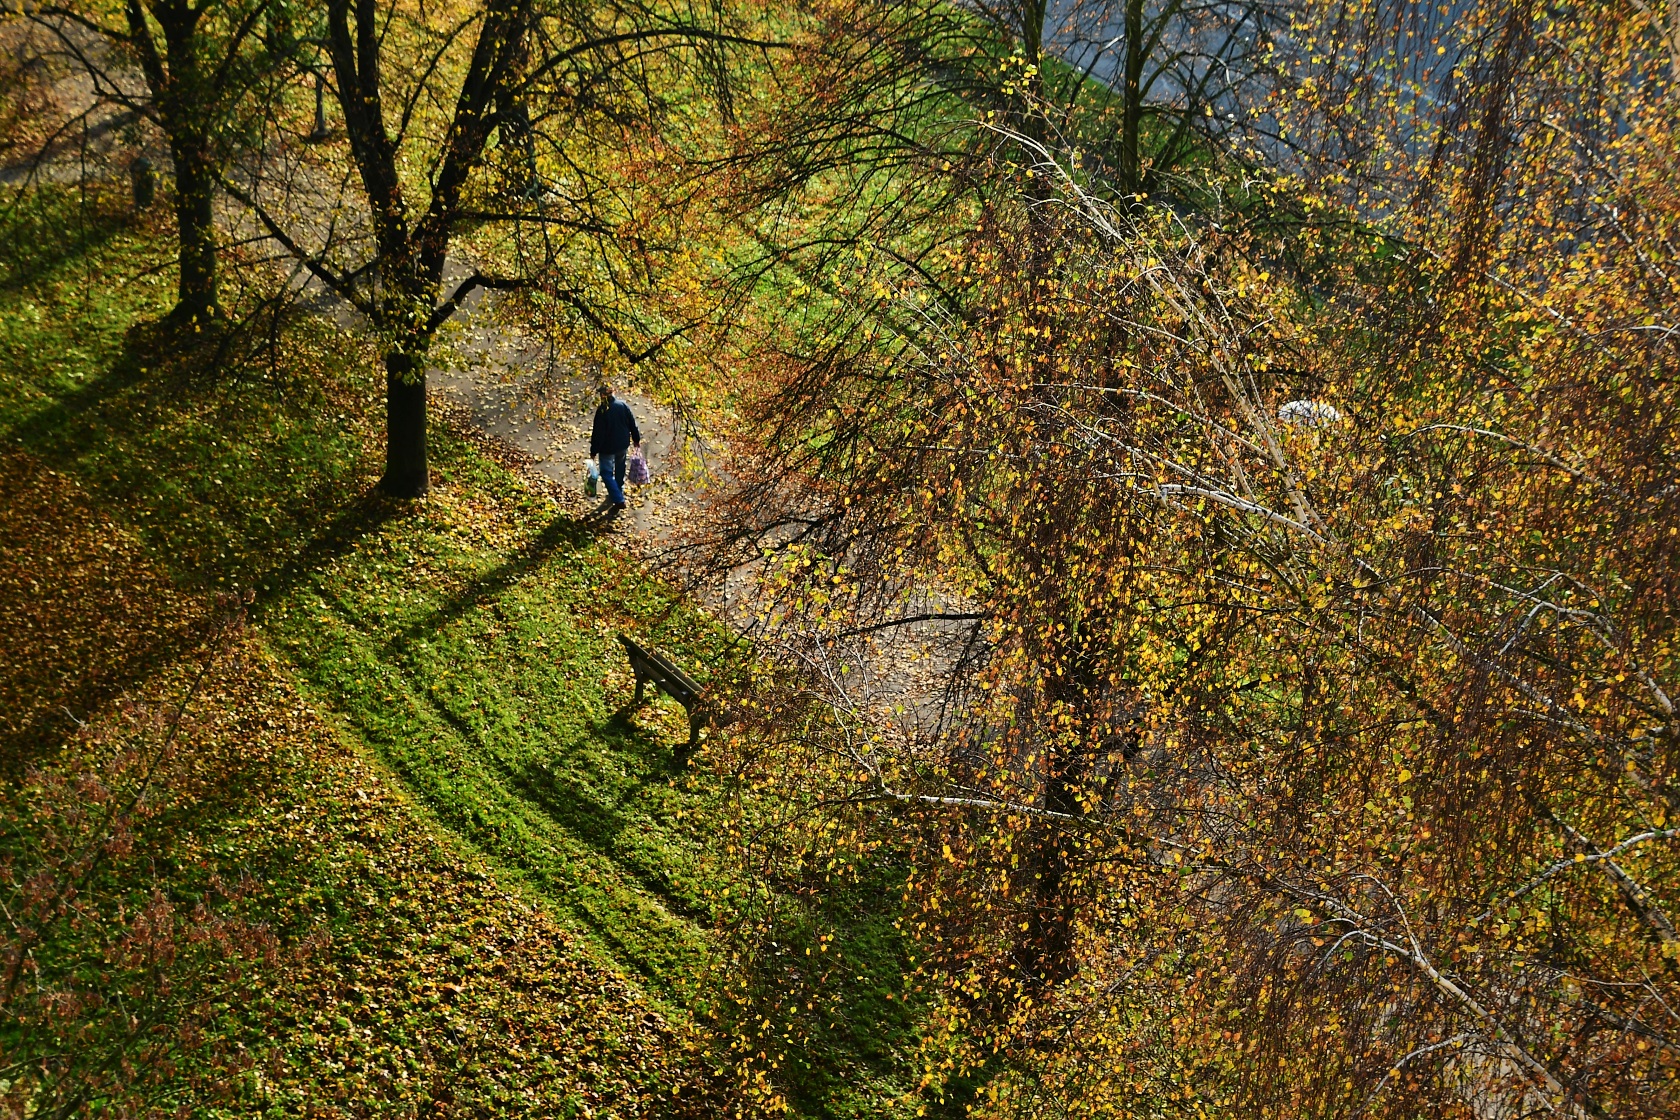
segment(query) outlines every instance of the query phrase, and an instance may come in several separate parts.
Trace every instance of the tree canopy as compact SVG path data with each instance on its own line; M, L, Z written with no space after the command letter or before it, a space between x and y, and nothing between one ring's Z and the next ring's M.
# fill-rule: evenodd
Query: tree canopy
M686 588L737 632L710 688L727 720L691 763L733 798L709 839L740 868L707 936L707 1055L767 1113L822 1109L808 1071L863 985L893 1004L892 1107L976 1116L1671 1117L1680 1106L1680 726L1674 598L1680 558L1680 448L1674 435L1680 355L1680 0L1321 2L817 0L790 6L558 0L147 6L68 5L34 12L106 99L154 121L172 152L181 306L193 321L222 318L216 267L331 293L365 325L385 383L383 490L405 500L429 492L427 373L450 321L480 289L578 374L634 377L727 450L672 559ZM869 978L845 962L837 898L884 916ZM331 94L331 128L313 130L316 82Z

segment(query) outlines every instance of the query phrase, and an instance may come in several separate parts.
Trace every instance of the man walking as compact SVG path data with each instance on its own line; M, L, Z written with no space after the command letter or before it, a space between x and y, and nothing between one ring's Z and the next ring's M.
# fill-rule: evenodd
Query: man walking
M628 450L632 444L640 448L640 432L628 403L614 396L610 385L603 383L600 388L600 404L594 414L590 450L590 456L598 458L600 474L615 510L627 508L624 493Z

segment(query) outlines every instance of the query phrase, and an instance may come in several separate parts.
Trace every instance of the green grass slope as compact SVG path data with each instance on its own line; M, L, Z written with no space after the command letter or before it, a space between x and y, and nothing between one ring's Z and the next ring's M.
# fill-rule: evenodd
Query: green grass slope
M702 679L728 662L728 639L596 528L571 516L445 424L434 426L435 492L423 503L391 503L377 494L380 400L373 357L358 339L308 316L234 332L181 336L158 324L171 296L165 240L114 215L43 196L13 213L0 235L0 447L10 463L9 502L34 487L61 493L12 528L13 578L0 582L0 609L30 617L57 603L52 641L24 632L0 634L0 658L11 669L0 727L8 775L92 765L75 744L115 704L180 689L188 664L205 656L197 616L219 591L249 600L248 662L262 665L257 693L223 688L232 711L207 712L208 727L240 718L240 709L287 711L288 744L206 747L248 792L235 805L189 797L157 844L190 853L213 873L250 875L267 886L240 903L296 946L323 935L332 949L255 998L228 1003L217 1043L277 1055L280 1071L239 1082L271 1111L381 1112L432 1103L531 1114L653 1114L699 1095L722 1109L726 1059L709 1027L715 993L719 926L751 891L728 840L743 794L720 776L674 759L687 730L682 711L663 697L635 710L619 631L667 651ZM821 1029L771 1077L799 1111L816 1115L880 1114L899 1094L907 1009L891 998L901 950L885 896L813 898L805 940L837 934L830 964L861 977L792 1001ZM111 540L154 576L91 589L46 542L56 503L76 510L75 555L99 556ZM763 1082L727 1099L748 1110L772 1090ZM3 810L27 831L29 806L13 798ZM184 905L197 887L166 876ZM770 1047L780 1017L756 1028Z
M389 504L371 490L377 441L361 417L380 413L363 348L322 322L292 321L272 352L257 338L172 337L151 324L166 308L168 280L155 266L159 246L116 221L40 207L13 220L0 287L0 430L17 478L8 501L42 478L70 486L101 539L131 538L174 595L246 594L261 647L339 736L394 775L406 807L489 858L497 880L584 936L568 942L600 968L633 976L662 1014L682 1017L700 997L712 898L728 876L705 845L716 794L673 762L673 747L687 735L681 712L662 699L634 712L617 631L624 630L669 650L699 671L720 653L719 637L625 556L440 425L435 441L439 488L427 503ZM97 614L44 542L53 534L19 530L12 607L56 588L72 617L49 643L26 633L2 650L13 673L4 731L9 775L65 763L77 723L178 673L198 631L170 611L117 637L107 621L140 619L139 594L119 586ZM427 900L394 882L388 911L372 922L426 918ZM302 890L303 905L329 920L342 903L329 886Z

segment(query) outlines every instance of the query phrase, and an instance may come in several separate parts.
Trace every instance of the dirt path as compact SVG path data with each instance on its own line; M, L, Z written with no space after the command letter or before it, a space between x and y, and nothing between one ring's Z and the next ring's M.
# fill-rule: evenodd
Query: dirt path
M430 390L461 406L479 432L523 453L541 476L582 498L592 415L598 401L594 384L563 356L499 322L489 298L481 291L470 296L453 330L458 361L433 368L428 378ZM710 475L706 463L712 456L703 436L684 427L673 411L633 386L617 388L637 418L652 479L648 485L625 487L629 509L609 522L615 531L627 533L655 551L675 541ZM466 275L463 263L451 261L449 280ZM595 508L606 511L605 492Z
M519 465L551 484L548 492L578 516L587 516L638 554L657 560L703 512L706 488L720 452L667 407L633 385L618 388L637 417L653 481L644 486L627 486L628 510L611 515L604 496L591 500L584 495L590 422L597 400L594 383L574 362L527 335L496 313L495 293L474 291L448 326L427 381L442 414L515 453ZM840 674L837 665L812 663L812 669L832 680L846 679L842 702L909 724L936 721L944 682L956 664L965 630L945 624L923 624L883 631L845 658L850 673ZM92 141L59 146L43 164L0 167L0 184L34 181L73 182L84 176L110 179L123 175L133 151L108 106L90 117ZM366 328L361 316L319 283L302 275L275 245L274 266L287 273L308 308L355 332ZM743 569L703 596L709 609L731 625L748 626L752 616L754 573ZM93 96L85 77L71 73L55 83L55 107L67 115L93 109ZM263 238L251 217L224 197L218 218L230 237L252 246ZM468 262L457 255L446 266L445 291L469 274ZM292 202L334 213L330 191L318 198L296 197ZM168 176L167 151L147 150L161 179Z
M597 399L593 384L547 350L499 322L488 299L475 298L462 310L455 347L461 360L454 366L434 369L428 384L443 398L460 406L475 429L489 439L516 450L532 469L574 497L580 514L590 510L582 495L591 419ZM930 621L882 631L866 646L806 650L809 667L833 684L839 704L891 722L912 736L938 724L947 677L959 661L969 630L961 623ZM643 447L655 479L647 486L626 488L631 508L608 524L627 536L632 550L653 556L675 543L692 518L702 515L708 474L702 437L685 431L672 411L633 389L622 393L631 404L643 433ZM740 570L705 597L708 609L730 625L747 628L755 611L754 570ZM927 588L924 600L905 613L935 613L965 609ZM465 276L465 267L456 265L450 277ZM605 511L604 498L594 509Z
M444 401L454 403L480 432L521 452L543 477L578 494L580 513L588 509L582 498L591 417L596 401L593 385L568 361L498 320L487 292L475 292L449 331L456 351L430 372L429 385ZM47 135L80 117L82 122L64 132L42 160L26 159L0 167L0 184L20 186L30 182L72 183L88 178L111 180L126 176L129 160L141 153L151 159L160 179L169 174L167 149L155 144L138 153L124 127L132 115L100 102L87 75L69 67L53 78L45 101L52 119L40 122ZM672 542L685 523L686 511L706 479L706 445L691 432L685 432L672 410L632 386L619 392L629 401L644 435L643 448L654 480L648 485L627 487L629 510L604 520L612 532L628 534L656 551ZM328 315L350 330L365 326L343 302L313 284L299 284L315 310ZM5 29L4 44L21 51L28 40L37 50L46 45L45 28L22 23ZM260 233L248 217L223 198L221 219L234 237L244 240ZM446 285L467 275L465 262L455 258L449 263ZM313 200L325 207L331 198Z

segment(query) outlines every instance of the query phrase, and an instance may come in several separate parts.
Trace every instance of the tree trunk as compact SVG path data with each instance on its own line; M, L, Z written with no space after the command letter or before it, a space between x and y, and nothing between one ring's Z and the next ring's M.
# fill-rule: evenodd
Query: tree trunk
M1142 184L1141 135L1143 108L1142 78L1146 60L1144 37L1143 0L1128 0L1125 13L1126 47L1122 87L1123 107L1120 170L1120 186L1123 193L1134 197L1140 193Z
M1071 839L1056 821L1043 821L1036 828L1036 883L1034 891L1034 906L1029 918L1025 955L1028 977L1047 989L1061 983L1073 975L1074 924L1075 914L1072 900L1068 897L1066 880L1070 870L1067 849ZM1076 761L1065 763L1051 755L1043 806L1052 813L1076 815L1080 809L1074 793L1076 782L1066 769L1071 765L1078 772L1084 768Z
M217 315L216 241L213 211L213 181L202 143L195 137L178 133L170 139L175 175L175 208L178 226L178 296L174 317L191 322L207 321Z
M202 74L198 24L204 10L182 0L170 0L146 6L164 35L164 53L159 57L141 3L131 0L126 4L131 32L141 47L141 60L170 143L175 183L174 205L177 220L178 294L173 316L180 321L197 323L213 319L218 312L212 166L210 160L211 94Z
M539 193L537 177L534 139L528 109L523 101L510 94L499 97L498 115L500 119L498 127L501 146L513 152L518 161L516 188L515 194L532 199Z
M424 367L407 353L393 352L385 356L387 375L387 462L380 488L392 497L415 498L424 496L429 488L427 436L427 387Z
M1019 48L1026 70L1015 98L1020 116L1019 126L1028 139L1044 144L1050 135L1044 100L1043 61L1042 54L1047 5L1045 0L1027 0L1018 7L1019 29ZM1029 163L1037 157L1029 157Z

